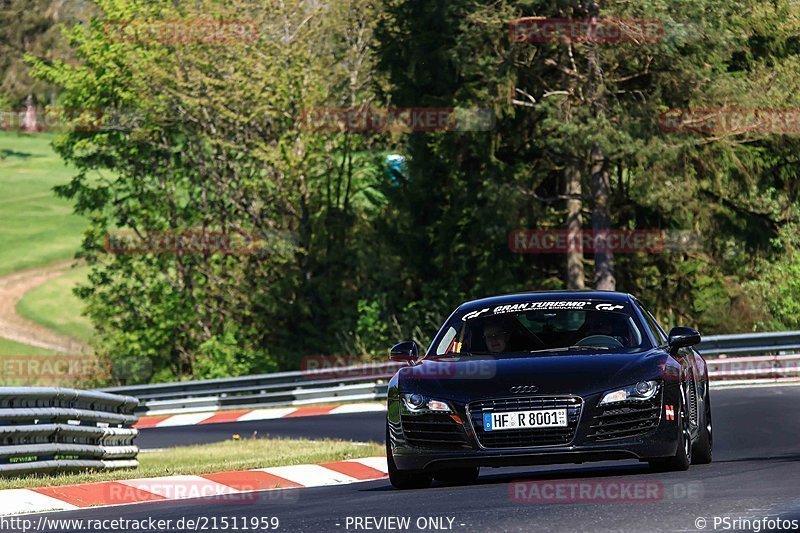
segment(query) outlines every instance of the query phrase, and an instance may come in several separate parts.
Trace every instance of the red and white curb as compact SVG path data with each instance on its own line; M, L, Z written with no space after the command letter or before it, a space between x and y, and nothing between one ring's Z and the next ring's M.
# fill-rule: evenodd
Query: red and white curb
M196 413L188 413L142 417L134 427L141 429L145 428L199 425L229 422L240 422L311 416L374 412L382 412L386 410L385 404L377 403L354 403L335 406L313 406L224 411Z
M347 484L386 478L388 471L386 457L369 457L328 463L275 467L244 471L234 471L200 475L189 475L139 479L28 489L0 490L0 516L72 510L159 501L182 500L193 498L216 497L236 503L247 501L258 503L259 497L236 496L274 490Z

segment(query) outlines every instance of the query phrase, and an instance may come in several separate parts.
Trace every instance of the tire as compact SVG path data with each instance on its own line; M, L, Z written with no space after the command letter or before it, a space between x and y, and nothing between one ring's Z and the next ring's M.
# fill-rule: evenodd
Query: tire
M414 489L420 489L429 487L432 482L432 476L422 471L412 470L399 470L396 465L392 453L390 443L388 422L387 420L386 435L386 451L389 479L393 487L403 490Z
M698 438L692 450L692 464L710 464L713 460L713 442L712 419L710 397L708 390L706 390L704 405L705 409L703 420L703 424L700 429Z
M439 481L451 483L468 484L473 483L478 479L480 470L479 467L466 467L462 468L454 468L438 471L433 474L433 478Z
M693 447L689 425L689 418L686 412L685 403L682 398L679 412L679 426L677 451L675 456L665 459L649 460L650 468L658 472L675 471L686 471L692 463L692 451Z

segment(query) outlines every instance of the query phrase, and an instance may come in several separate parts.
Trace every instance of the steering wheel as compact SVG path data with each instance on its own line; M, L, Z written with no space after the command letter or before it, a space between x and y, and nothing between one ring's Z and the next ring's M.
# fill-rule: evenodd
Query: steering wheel
M614 337L605 335L590 335L582 339L575 344L577 346L602 346L612 348L622 348L623 344Z

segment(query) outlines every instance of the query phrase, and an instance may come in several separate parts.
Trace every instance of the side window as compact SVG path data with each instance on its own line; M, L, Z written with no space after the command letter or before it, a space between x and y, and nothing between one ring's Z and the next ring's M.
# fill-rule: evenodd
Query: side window
M436 352L437 355L442 355L447 353L449 347L451 346L452 342L456 335L457 331L452 327L450 327L445 334L437 347Z
M646 322L648 327L653 333L660 344L665 344L669 338L667 336L656 320L650 312L639 303L637 302L640 310L641 310Z

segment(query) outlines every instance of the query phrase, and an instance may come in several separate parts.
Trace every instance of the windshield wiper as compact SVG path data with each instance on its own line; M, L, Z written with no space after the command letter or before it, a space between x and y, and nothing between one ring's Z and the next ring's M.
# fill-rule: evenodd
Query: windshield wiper
M464 351L460 352L451 352L435 356L438 358L449 357L468 356L497 355L496 353L477 351Z
M603 349L608 350L612 348L606 345L574 345L569 347L569 349Z
M536 353L549 352L566 351L570 349L569 347L558 347L556 348L548 348L533 350L529 350L525 352L527 353Z
M600 349L609 350L610 348L609 346L597 345L575 345L567 347L545 348L546 349L528 350L524 353L533 354L537 353L554 352L562 352L571 350L592 349Z

